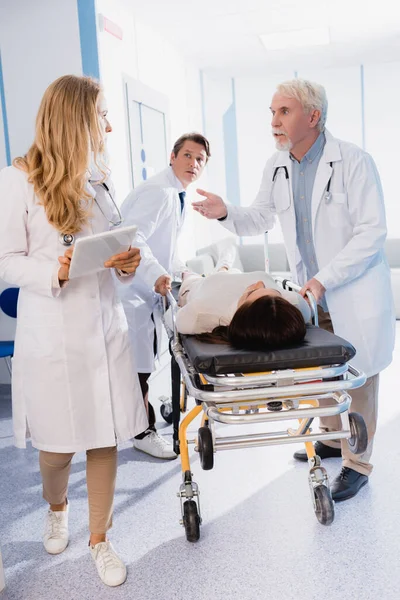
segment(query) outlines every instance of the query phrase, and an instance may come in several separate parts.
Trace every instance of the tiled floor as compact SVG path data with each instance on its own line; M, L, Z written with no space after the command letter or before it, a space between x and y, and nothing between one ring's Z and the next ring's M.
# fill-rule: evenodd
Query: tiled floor
M197 455L193 457L192 469L201 491L203 524L198 544L186 543L183 529L179 524L179 502L176 495L181 479L179 461L161 462L132 450L129 444L121 448L114 525L110 537L129 566L128 581L118 589L111 590L102 585L96 574L87 549L87 503L83 454L74 458L70 488L70 546L61 556L53 557L46 554L41 543L42 524L45 511L35 450L20 451L12 446L9 396L5 387L0 402L0 540L7 582L6 590L0 596L1 600L81 600L113 598L144 600L257 600L267 598L273 600L398 600L400 585L399 554L400 518L400 446L399 442L400 414L397 379L400 368L400 342L398 338L394 363L381 377L380 419L373 460L375 469L368 486L354 499L336 506L336 519L331 527L320 526L313 513L307 482L307 466L293 462L291 446L276 446L216 453L214 470L205 472L200 467ZM152 396L157 405L157 397L168 392L168 373L168 368L153 381ZM324 464L333 477L340 469L340 460L332 459ZM159 426L166 435L171 435L170 427L161 421Z

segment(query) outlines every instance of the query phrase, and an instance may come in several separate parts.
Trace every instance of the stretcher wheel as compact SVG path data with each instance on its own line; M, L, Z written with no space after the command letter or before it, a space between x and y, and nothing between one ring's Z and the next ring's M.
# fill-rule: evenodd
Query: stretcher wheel
M172 424L173 420L173 413L172 402L166 402L161 405L160 410L161 415L165 421L169 424Z
M183 508L184 512L183 519L183 524L185 528L186 538L189 542L195 542L199 540L200 536L200 518L198 514L197 505L195 501L191 500L184 501Z
M354 412L349 414L349 421L350 425L351 437L347 440L349 447L350 451L354 454L361 454L365 452L367 448L368 444L368 435L367 428L365 422L363 418L359 413Z
M267 405L269 411L281 411L283 407L283 405L281 401L271 401L273 402L268 402Z
M326 525L331 525L334 519L334 504L332 498L330 489L324 485L317 485L313 490L314 494L315 506L315 513L318 520L321 524Z
M200 460L201 465L204 470L211 470L214 465L214 457L213 444L212 433L209 427L204 426L199 428L198 433L198 449Z

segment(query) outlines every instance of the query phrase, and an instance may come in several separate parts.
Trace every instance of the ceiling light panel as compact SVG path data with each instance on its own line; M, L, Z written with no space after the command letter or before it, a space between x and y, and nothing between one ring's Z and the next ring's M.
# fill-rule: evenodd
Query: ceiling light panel
M328 45L330 42L330 35L328 27L320 27L322 28L305 29L301 29L289 31L284 31L267 34L263 34L259 36L262 43L267 50L283 50L291 48L303 48L307 47Z

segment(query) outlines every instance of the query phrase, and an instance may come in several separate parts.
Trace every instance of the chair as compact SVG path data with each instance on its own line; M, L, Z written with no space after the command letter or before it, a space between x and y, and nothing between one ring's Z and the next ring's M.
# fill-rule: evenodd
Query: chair
M0 310L9 317L15 319L17 316L17 304L19 292L19 288L7 288L0 293ZM6 340L4 341L0 341L0 358L4 359L11 377L11 359L14 353L14 340Z

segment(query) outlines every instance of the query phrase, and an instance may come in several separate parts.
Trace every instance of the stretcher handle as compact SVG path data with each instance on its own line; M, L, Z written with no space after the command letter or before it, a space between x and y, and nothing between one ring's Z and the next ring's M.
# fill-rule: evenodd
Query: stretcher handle
M170 291L167 291L167 293L165 297L168 301L168 305L166 305L166 309L169 306L171 306L174 313L175 314L178 308L177 303L174 297Z
M171 309L171 312L173 328L173 337L175 341L177 337L176 322L176 315L178 308L177 302L176 301L174 297L170 291L169 290L164 298L163 296L164 312L165 312L170 305Z
M306 295L309 302L310 307L312 315L312 321L315 326L318 326L319 323L318 318L318 314L317 303L314 296L310 291L306 291ZM289 289L293 291L299 292L303 288L295 283L285 278L278 276L274 277L276 282L280 284L283 289Z

